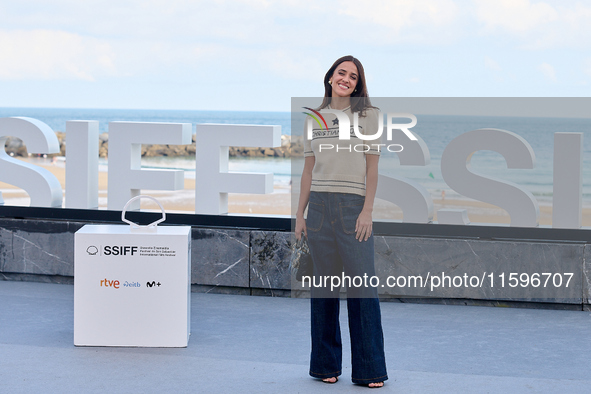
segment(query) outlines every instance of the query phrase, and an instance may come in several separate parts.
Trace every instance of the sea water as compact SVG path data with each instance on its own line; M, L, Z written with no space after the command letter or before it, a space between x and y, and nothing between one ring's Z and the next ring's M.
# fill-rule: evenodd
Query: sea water
M539 118L513 117L453 116L438 116L419 115L417 125L411 130L422 137L428 147L432 162L426 166L400 166L396 154L386 152L380 163L380 173L401 175L417 181L427 188L434 198L441 198L441 191L445 191L447 197L455 199L464 198L448 188L441 175L441 157L446 146L456 137L469 131L485 128L492 128L510 131L517 134L528 142L535 154L535 164L533 169L508 169L504 157L499 153L491 151L478 151L471 158L470 171L479 174L515 183L535 196L537 201L543 205L551 204L553 190L553 168L554 132L572 132L583 133L583 204L591 207L591 119Z

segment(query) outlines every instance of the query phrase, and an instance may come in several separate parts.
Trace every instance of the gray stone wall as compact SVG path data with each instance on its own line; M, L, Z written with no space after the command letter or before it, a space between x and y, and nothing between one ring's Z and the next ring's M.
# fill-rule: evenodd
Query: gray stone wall
M74 234L83 224L69 222L8 219L0 219L0 273L45 275L50 276L67 276L72 277L74 273L73 259L74 253Z
M378 290L382 296L403 299L415 298L437 300L464 299L497 302L510 301L580 305L586 309L590 303L591 283L591 249L584 243L493 240L391 236L375 236L376 273L382 285L388 277L415 277L415 286L380 286ZM290 290L302 290L301 283L292 280L289 268L291 233L287 232L237 229L192 228L192 260L191 279L194 290L247 294L290 295ZM0 219L0 279L53 281L59 283L72 283L74 263L74 233L85 224L79 222L48 220ZM532 278L534 274L551 274L549 285L523 286L524 282L508 282L511 273ZM448 275L450 286L434 286L436 279ZM456 277L462 280L461 286L453 286L451 282ZM567 273L573 273L566 288ZM500 286L503 275L505 286ZM563 282L559 287L558 278Z
M391 276L408 278L412 276L421 276L423 286L416 285L403 287L386 287L380 292L397 296L474 299L582 304L584 296L590 290L583 288L584 253L587 246L580 244L567 244L543 242L450 239L382 236L375 239L376 269L380 278Z

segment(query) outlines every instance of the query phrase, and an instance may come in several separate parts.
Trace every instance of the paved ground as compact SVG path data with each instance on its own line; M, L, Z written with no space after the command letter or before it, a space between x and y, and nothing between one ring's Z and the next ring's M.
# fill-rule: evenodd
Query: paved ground
M324 384L308 376L309 338L309 300L192 293L192 335L188 348L176 349L150 348L81 348L73 346L73 286L67 285L0 281L0 393L254 393L367 392L367 388L351 384L349 346L345 343L344 372L337 385ZM387 362L390 378L379 392L416 393L591 393L591 375L589 371L591 351L591 315L587 312L387 303L382 303ZM343 331L347 329L345 307L343 303L342 320Z

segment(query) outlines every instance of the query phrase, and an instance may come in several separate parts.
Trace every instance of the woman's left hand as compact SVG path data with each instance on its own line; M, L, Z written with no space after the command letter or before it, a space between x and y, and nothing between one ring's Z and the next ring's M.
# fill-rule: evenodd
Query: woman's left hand
M372 233L372 215L371 211L363 209L359 215L356 222L355 232L356 232L355 238L360 241L367 241Z

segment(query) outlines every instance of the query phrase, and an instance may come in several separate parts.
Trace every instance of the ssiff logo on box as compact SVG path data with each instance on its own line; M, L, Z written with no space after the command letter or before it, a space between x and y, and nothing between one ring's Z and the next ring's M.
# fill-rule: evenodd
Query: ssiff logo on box
M111 246L107 245L102 247L102 251L101 255L105 255L107 256L111 255L115 256L120 255L129 255L133 256L138 250L138 246ZM98 254L99 250L96 246L92 245L86 249L88 254L93 256Z
M86 252L91 256L128 256L151 257L176 257L177 251L167 246L141 246L119 245L106 245L98 247L94 245L87 246Z

